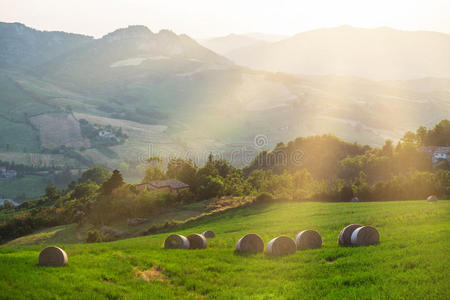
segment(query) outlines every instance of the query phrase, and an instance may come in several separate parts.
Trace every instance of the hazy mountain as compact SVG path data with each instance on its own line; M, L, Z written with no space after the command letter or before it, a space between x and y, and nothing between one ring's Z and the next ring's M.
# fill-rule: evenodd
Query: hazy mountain
M252 33L248 33L243 35L245 36L262 41L271 42L276 42L280 41L289 37L290 36L285 35L275 34L269 34L263 33L256 32Z
M208 39L200 40L199 39L199 43L217 53L222 55L227 56L229 52L233 51L238 49L256 45L261 46L267 42L276 42L281 40L287 38L287 36L273 34L257 33L249 33L247 34L230 34L226 36L216 37Z
M376 79L408 79L424 77L450 77L450 35L441 33L421 31L416 32L395 30L390 28L364 29L347 26L343 26L335 28L314 30L298 34L288 39L273 43L263 43L255 44L229 52L225 55L237 64L268 71L304 74L330 74L359 76Z
M57 32L39 31L28 27L19 23L6 23L0 22L0 67L7 68L28 68L42 64L51 60L62 54L77 48L92 41L92 37L76 34L61 32Z
M75 89L105 88L100 85L107 84L106 89L110 85L115 88L118 81L125 80L129 81L152 77L159 77L163 74L181 74L206 69L226 68L233 65L229 60L200 45L194 40L185 35L178 35L168 30L162 30L158 33L154 33L144 26L131 26L114 31L99 39L93 40L75 51L69 52L40 67L35 71L41 75L60 81L64 80L67 87L76 85Z
M231 51L256 44L262 43L263 41L259 39L252 37L244 35L231 34L226 36L213 38L199 41L202 45L210 49L219 54L225 55Z

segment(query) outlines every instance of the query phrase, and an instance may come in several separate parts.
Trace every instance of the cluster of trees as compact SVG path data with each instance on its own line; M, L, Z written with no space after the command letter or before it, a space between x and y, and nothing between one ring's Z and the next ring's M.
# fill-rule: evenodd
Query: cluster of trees
M15 208L11 207L2 208L16 211L16 216L0 224L0 239L9 239L32 231L43 226L71 223L88 223L101 226L119 219L138 217L148 217L161 212L171 206L223 196L242 196L253 195L257 202L280 201L348 201L355 196L364 201L383 201L392 200L423 199L432 194L445 198L450 197L450 170L433 166L430 155L420 149L421 143L407 138L408 133L395 146L392 141L388 141L381 147L362 146L356 143L347 143L331 135L315 136L297 139L287 144L279 143L272 152L261 152L245 169L239 169L222 159L215 159L211 154L205 165L198 167L192 161L179 158L170 159L165 166L160 157L149 157L146 171L142 182L146 183L153 180L175 178L189 185L189 190L178 194L164 193L140 192L135 185L127 184L118 170L112 172L102 167L93 167L84 172L78 180L71 182L66 190L62 191L51 185L47 187L45 196L30 202L26 202ZM427 132L447 133L439 129L433 129ZM436 133L428 133L435 138Z
M63 168L56 166L46 166L30 165L18 164L14 162L4 161L0 160L0 167L4 167L9 170L15 170L17 171L19 175L36 172L43 171L51 171L60 170Z
M429 130L423 126L419 127L415 133L410 131L405 134L402 140L406 142L410 142L422 146L439 146L450 147L450 121L446 119L436 124L433 128Z

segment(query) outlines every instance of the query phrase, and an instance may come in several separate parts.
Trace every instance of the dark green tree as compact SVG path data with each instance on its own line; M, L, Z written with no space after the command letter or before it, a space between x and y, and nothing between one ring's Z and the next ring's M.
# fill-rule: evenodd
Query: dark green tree
M56 186L49 184L46 187L45 191L45 195L50 201L54 201L58 199L61 195L60 191L58 190Z
M100 166L96 166L94 167L84 171L79 180L80 183L85 183L89 181L91 181L99 185L106 181L111 175L111 171L106 168Z
M117 170L114 170L113 173L109 179L102 184L101 189L102 194L106 195L110 195L114 189L115 189L123 185L124 183L121 173Z

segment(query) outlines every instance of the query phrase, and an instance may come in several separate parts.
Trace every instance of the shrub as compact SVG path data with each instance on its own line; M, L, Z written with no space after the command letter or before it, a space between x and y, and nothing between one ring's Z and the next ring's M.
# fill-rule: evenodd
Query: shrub
M255 199L255 203L269 203L274 201L274 196L270 193L266 192L262 192L258 194Z
M102 241L102 238L100 234L97 230L92 230L88 232L87 241L86 239L87 243L91 243L100 242Z

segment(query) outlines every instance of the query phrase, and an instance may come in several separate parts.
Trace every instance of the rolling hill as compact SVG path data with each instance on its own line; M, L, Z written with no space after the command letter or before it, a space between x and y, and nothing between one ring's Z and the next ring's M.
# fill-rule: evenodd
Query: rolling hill
M0 288L3 298L24 299L32 297L43 298L126 298L137 299L151 296L157 298L216 299L250 298L255 299L278 298L288 299L311 298L343 298L350 299L373 298L420 298L445 299L448 293L449 273L448 249L449 245L449 201L433 203L422 201L403 201L397 202L349 203L291 203L251 206L208 217L178 228L176 232L184 235L209 229L216 233L216 238L208 240L208 248L203 250L162 250L163 241L170 233L165 233L106 243L84 244L72 244L66 237L50 240L67 251L69 264L63 268L42 267L37 264L38 256L44 245L24 246L0 245ZM233 252L237 240L245 234L252 232L260 234L266 245L271 238L281 235L293 237L303 229L314 229L321 233L323 244L322 249L300 250L292 255L280 257L270 257L263 254L251 255L239 255ZM340 230L350 223L370 224L378 228L381 238L380 245L365 247L338 247L337 240Z
M278 42L255 44L229 52L225 55L237 64L261 70L290 73L302 74L359 76L378 80L397 79L414 79L424 77L433 77L450 78L450 72L450 35L442 33L421 31L401 31L386 27L373 29L365 29L345 26L335 28L321 29L304 32Z

